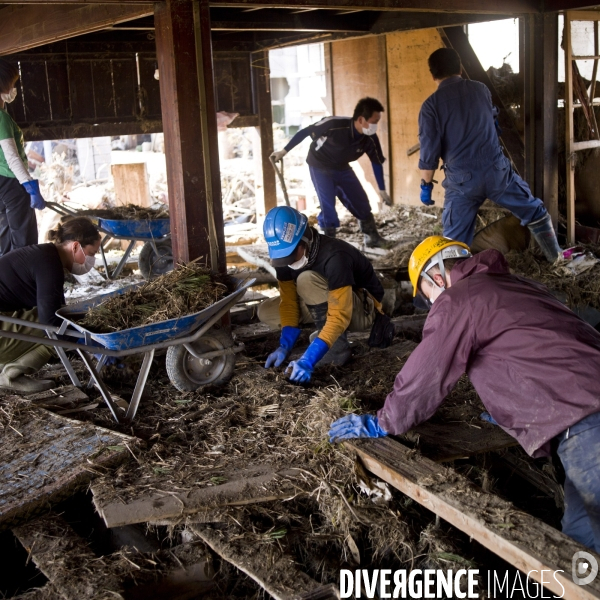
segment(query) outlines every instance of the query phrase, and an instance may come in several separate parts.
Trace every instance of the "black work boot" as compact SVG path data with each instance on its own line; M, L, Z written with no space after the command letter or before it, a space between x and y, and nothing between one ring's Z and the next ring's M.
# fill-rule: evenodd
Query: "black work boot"
M387 249L393 246L394 244L385 239L378 233L373 213L370 213L369 217L364 220L359 220L360 230L364 235L364 242L367 247L375 247Z
M347 339L347 332L344 331L316 366L321 366L329 364L340 366L344 365L351 358L351 349ZM311 337L311 341L316 337L325 324L327 316L328 307L328 303L326 302L316 305L306 305L314 321L317 331Z
M334 238L336 237L336 228L334 227L323 227L323 233L324 235L329 237Z

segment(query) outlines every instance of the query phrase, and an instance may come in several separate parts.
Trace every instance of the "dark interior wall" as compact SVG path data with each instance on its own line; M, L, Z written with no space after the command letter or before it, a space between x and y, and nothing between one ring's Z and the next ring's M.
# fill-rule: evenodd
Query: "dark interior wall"
M159 84L154 75L157 65L154 41L144 36L137 42L98 41L99 35L93 34L88 41L78 40L58 43L40 47L30 51L5 57L18 65L21 74L18 98L6 108L22 129L28 141L52 139L150 133L162 131L161 103ZM234 112L244 116L255 114L252 87L251 61L249 52L215 52L213 56L218 111Z

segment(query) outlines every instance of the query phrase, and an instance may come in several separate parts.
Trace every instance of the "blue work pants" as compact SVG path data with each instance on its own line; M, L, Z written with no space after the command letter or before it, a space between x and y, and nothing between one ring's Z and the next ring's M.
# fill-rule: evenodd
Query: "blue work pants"
M342 170L327 170L309 166L310 175L320 202L321 212L318 217L318 223L321 228L328 227L339 227L340 223L335 207L336 195L345 207L359 220L366 220L372 212L367 195L356 175L352 169Z
M566 477L564 490L565 494L565 511L562 521L562 532L584 545L600 554L600 413L594 413L580 421L558 436L558 454L565 469Z
M500 206L509 210L521 221L521 225L525 226L544 217L547 212L541 200L533 196L528 185L513 170L510 162L504 155L500 155L494 162L459 168L445 165L445 178L442 184L445 190L444 210L442 215L443 235L470 245L473 239L477 212L482 203L488 198Z

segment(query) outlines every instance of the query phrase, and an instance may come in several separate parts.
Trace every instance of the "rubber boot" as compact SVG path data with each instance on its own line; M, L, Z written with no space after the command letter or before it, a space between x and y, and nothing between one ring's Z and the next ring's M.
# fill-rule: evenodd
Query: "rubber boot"
M347 339L347 333L344 331L316 366L322 366L330 364L341 366L345 364L351 357L351 349ZM316 305L306 305L318 330L311 335L311 342L317 336L319 332L324 326L326 321L328 308L328 303L326 302Z
M327 236L331 238L336 238L336 228L334 227L324 227L323 230L323 235Z
M544 217L527 225L548 262L554 263L559 256L562 256L562 252L557 240L555 231L552 222L551 217L548 212Z
M40 345L34 348L11 363L6 364L0 374L0 388L21 393L36 393L50 389L55 383L50 380L37 380L29 378L26 374L33 374L40 370L47 362L52 355L52 351L47 347Z
M387 249L394 245L394 244L381 237L377 230L377 228L373 214L371 212L367 219L359 221L360 226L360 230L364 235L364 242L367 247L375 247Z

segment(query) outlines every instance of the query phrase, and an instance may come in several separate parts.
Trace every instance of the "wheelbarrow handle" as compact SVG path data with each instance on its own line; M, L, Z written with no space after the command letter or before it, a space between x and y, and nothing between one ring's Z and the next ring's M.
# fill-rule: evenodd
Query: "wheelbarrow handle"
M51 201L46 201L46 206L63 216L77 216L78 212L64 206Z

